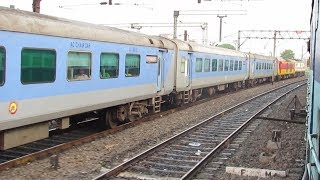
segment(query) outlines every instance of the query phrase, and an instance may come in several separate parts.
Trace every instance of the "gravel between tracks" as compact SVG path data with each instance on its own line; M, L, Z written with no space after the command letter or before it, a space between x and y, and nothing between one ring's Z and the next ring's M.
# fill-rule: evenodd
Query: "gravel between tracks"
M89 179L94 177L101 173L101 169L114 167L119 164L137 154L184 130L193 125L219 112L253 96L262 92L295 81L302 80L297 78L270 84L268 84L227 95L187 109L139 125L120 132L83 145L78 146L59 154L60 169L56 170L52 169L48 158L36 161L23 166L2 171L0 174L1 179Z
M305 147L305 131L306 127L305 124L299 124L265 120L260 120L262 121L256 129L241 146L242 146L233 157L227 162L227 166L237 167L269 169L274 170L287 171L288 175L286 178L274 177L269 179L288 179L292 180L301 179L304 171ZM282 119L290 119L289 110L293 107L289 105L296 94L303 107L306 105L307 86L304 86L291 93L274 105L268 111L263 114L263 116ZM281 148L277 151L272 151L266 148L268 140L271 140L273 130L281 130ZM242 180L251 180L259 179L256 177L242 177L234 175L225 174L225 167L223 167L219 175L213 179L218 179L225 180L223 179ZM262 152L275 155L274 160L263 163L259 161L259 157ZM305 121L304 118L297 118L294 120Z

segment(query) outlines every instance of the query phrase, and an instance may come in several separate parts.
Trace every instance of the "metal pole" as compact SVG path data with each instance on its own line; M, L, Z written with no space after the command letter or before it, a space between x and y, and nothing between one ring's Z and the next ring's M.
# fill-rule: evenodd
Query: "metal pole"
M277 36L276 38L277 34L277 32L275 29L274 34L274 39L273 37L274 41L274 46L273 53L273 57L276 57L276 44Z
M238 34L238 46L237 50L240 51L240 49L241 43L240 45L241 41L240 43L240 37L241 31L239 29Z
M185 30L184 33L184 41L188 41L188 37L187 30Z
M33 12L40 13L40 1L42 0L33 0L33 6L32 4L33 10Z
M179 11L174 11L174 26L173 39L176 39L177 37L177 20L179 15Z
M207 45L208 43L208 23L205 23L202 25L201 26L203 32L202 39L202 43L203 45Z
M222 38L222 20L224 17L228 17L225 15L223 16L219 15L216 17L220 18L220 27L219 38L219 42L221 42Z
M218 17L220 18L220 25L219 38L219 42L221 42L222 36L222 17Z

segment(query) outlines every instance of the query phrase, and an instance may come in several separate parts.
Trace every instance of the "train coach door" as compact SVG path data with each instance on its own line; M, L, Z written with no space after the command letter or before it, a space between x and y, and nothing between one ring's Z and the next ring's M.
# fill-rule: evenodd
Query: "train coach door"
M163 60L164 51L159 51L158 58L158 62L157 66L158 64L157 80L157 92L160 92L163 86L163 70L164 58Z

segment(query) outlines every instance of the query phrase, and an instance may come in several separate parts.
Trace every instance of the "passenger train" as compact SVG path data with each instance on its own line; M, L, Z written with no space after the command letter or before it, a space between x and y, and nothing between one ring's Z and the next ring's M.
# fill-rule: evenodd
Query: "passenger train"
M303 179L307 179L318 180L320 172L319 150L320 134L320 92L319 94L320 88L320 44L319 38L320 34L318 30L319 24L318 25L319 17L319 1L313 1L312 2L311 21L310 19L311 27L311 36L309 45L310 59L310 67L308 93L308 105L307 110L308 114L307 119L307 129L306 136L307 142L305 174Z
M208 47L193 43L156 36L150 36L109 27L101 26L7 8L0 8L0 121L0 149L6 149L47 137L49 133L49 121L55 120L58 128L65 129L80 120L83 115L98 117L100 123L113 127L120 123L132 121L146 114L159 112L164 104L182 105L196 100L204 95L211 96L220 91L253 86L258 83L269 82L287 77L295 71L278 71L278 67L288 70L289 66L281 64L276 58L213 47Z

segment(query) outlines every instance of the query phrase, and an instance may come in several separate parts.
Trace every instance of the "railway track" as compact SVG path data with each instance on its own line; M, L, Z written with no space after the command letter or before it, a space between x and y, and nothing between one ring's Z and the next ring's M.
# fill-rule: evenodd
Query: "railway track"
M237 146L237 143L244 141L248 135L255 127L255 123L250 123L252 119L273 103L290 92L299 87L306 84L305 82L296 82L267 92L252 98L246 101L228 109L186 130L138 155L124 163L97 177L94 179L130 179L134 178L138 179L159 178L177 178L181 179L202 178L206 179L213 176L209 172L213 172L221 165L226 158L232 154L235 149L231 146ZM242 131L251 124L250 130ZM239 138L237 142L235 138Z
M235 93L240 91L236 91L234 92L230 92L226 94L219 94L213 97L197 101L193 103L187 104L185 106L167 110L162 112L145 117L140 120L118 126L118 127L100 132L94 129L90 128L82 128L69 131L65 133L55 135L48 138L30 143L7 150L3 151L0 151L0 170L2 170L24 164L35 160L41 158L47 157L51 155L59 153L74 146L86 143L105 136L111 134L118 132L141 123L161 117L175 112L183 110L195 105L200 104L225 95Z

